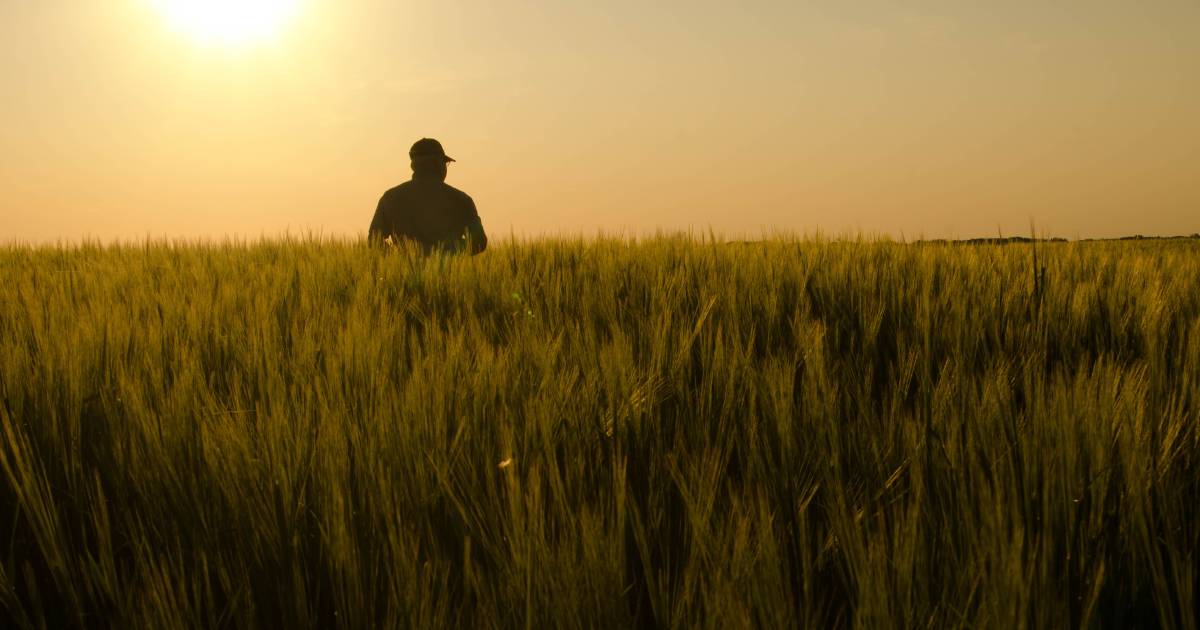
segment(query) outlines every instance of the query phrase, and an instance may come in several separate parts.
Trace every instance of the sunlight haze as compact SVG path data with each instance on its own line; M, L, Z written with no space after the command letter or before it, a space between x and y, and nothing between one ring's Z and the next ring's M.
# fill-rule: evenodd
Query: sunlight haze
M1049 235L1072 237L1200 233L1200 3L1190 0L1144 2L723 2L534 0L517 3L452 0L436 3L382 1L0 0L0 240L37 242L99 238L260 236L311 231L331 235L364 235L381 192L409 178L408 147L420 137L438 138L454 158L447 181L474 197L485 226L494 237L694 230L755 238L770 231L882 234L905 238L1028 235L1031 220Z
M238 46L269 38L285 27L298 7L298 0L154 0L161 13L181 32L201 42L217 45Z

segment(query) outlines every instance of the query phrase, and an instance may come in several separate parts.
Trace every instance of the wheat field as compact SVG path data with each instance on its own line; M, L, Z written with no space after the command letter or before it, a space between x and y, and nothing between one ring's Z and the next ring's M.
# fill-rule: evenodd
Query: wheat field
M628 628L986 628L1200 628L1200 240L974 245L780 237L750 244L663 235L655 238L536 239L498 244L480 257L426 257L339 239L5 246L0 256L0 625L21 628Z

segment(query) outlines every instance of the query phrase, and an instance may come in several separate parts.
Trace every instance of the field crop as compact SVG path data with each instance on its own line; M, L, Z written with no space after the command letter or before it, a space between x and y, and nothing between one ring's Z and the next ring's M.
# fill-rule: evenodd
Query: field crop
M0 625L19 627L269 628L980 627L984 628L1199 627L1200 598L1200 240L976 245L780 239L736 245L664 236L646 240L542 240L499 244L480 257L423 257L344 240L96 245L0 248Z

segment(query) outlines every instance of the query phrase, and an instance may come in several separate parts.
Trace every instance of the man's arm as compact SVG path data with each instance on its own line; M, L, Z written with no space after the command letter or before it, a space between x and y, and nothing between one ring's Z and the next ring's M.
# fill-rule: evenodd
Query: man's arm
M368 241L373 244L380 244L391 235L390 222L387 216L386 205L387 197L385 194L380 200L370 225L368 233Z
M469 207L468 221L466 230L463 236L467 239L471 254L476 255L486 250L487 246L487 238L484 230L473 199L468 196L467 200Z

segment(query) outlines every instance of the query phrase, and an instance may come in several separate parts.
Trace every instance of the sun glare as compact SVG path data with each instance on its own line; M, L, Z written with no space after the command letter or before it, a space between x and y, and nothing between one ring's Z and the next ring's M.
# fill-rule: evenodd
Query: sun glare
M268 39L276 35L297 12L300 0L152 0L158 9L172 26L196 40L206 44L235 45L247 44Z

